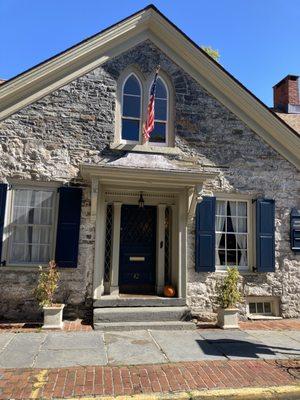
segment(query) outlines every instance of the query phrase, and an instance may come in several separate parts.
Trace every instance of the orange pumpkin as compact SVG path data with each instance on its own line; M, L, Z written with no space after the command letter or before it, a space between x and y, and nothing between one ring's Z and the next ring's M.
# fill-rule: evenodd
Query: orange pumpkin
M175 295L175 290L173 286L169 285L165 285L164 288L164 296L167 297L174 297Z

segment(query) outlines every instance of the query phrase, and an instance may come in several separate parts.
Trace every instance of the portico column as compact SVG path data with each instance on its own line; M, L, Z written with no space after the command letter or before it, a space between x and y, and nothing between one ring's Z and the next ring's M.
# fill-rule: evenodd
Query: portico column
M106 220L107 203L105 202L104 195L103 186L99 184L93 183L95 189L97 188L97 199L96 199L92 197L94 203L92 208L96 208L96 221L95 244L95 249L94 272L93 283L94 299L99 299L104 292L104 269L105 247ZM91 213L92 218L94 218L95 209L93 209ZM95 198L96 189L93 194Z
M113 202L113 224L112 247L112 255L111 274L111 278L110 295L119 295L119 263L120 243L120 239L121 217L121 210L122 202Z
M159 204L157 207L157 271L156 286L156 290L157 294L163 294L165 281L165 214L166 204Z

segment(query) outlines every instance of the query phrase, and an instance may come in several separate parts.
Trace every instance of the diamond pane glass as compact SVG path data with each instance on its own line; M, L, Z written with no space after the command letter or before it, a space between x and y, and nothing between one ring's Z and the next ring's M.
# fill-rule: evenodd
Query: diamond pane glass
M112 237L113 217L113 209L112 205L109 204L107 207L106 227L105 248L105 262L104 281L109 283L110 279L111 260L112 256Z
M170 247L171 242L170 238L171 232L171 212L170 207L166 207L165 214L165 284L171 284L171 269L170 271L171 265L171 259L170 261L171 255L171 245Z

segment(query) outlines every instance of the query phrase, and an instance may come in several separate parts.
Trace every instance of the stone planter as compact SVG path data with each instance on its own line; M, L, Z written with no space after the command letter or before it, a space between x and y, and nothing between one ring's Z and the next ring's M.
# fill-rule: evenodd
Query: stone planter
M238 309L236 308L229 308L223 309L225 308L219 308L218 311L218 326L223 329L235 329L239 328L238 323Z
M44 315L44 323L42 328L45 329L62 329L63 327L63 310L65 306L64 304L56 304L58 305L49 306L45 306L43 307Z

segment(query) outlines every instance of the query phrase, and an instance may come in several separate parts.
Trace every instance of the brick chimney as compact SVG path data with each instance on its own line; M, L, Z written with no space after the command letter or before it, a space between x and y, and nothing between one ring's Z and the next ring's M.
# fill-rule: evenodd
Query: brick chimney
M300 113L300 77L293 75L288 75L273 87L274 95L274 110L283 112L288 113Z

